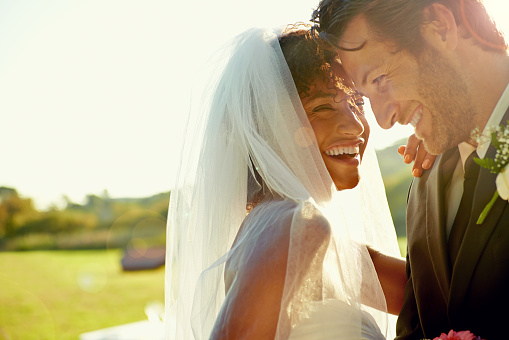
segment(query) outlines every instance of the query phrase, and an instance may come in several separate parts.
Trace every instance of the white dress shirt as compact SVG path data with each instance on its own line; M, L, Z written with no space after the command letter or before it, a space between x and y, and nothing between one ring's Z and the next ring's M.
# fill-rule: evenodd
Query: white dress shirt
M451 180L448 186L445 190L446 212L447 212L446 226L447 236L449 236L461 199L463 193L464 171L464 166L466 161L470 154L476 150L475 146L465 142L458 144L458 148L460 153L460 158L452 176ZM509 84L508 84L492 113L483 131L483 136L487 129L499 125L505 113L509 107ZM483 142L480 142L477 147L477 153L480 159L484 158L491 143L488 139Z

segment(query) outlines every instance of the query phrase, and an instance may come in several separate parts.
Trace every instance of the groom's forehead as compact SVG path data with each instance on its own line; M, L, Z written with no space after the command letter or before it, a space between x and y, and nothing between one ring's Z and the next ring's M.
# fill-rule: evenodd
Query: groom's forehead
M348 50L362 50L368 45L378 44L383 45L389 49L396 51L400 49L396 42L390 37L381 34L379 29L375 28L366 18L363 14L359 14L349 22L339 40L338 44L341 49Z
M364 15L360 14L353 18L347 26L340 39L339 44L341 48L350 49L354 49L358 48L373 38L373 34L371 29Z

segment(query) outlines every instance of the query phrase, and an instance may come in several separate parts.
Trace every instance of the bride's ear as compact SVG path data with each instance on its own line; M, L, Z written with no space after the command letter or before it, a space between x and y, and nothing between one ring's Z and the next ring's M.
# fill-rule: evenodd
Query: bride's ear
M457 48L459 40L459 29L455 17L449 8L439 3L434 3L424 8L423 13L423 22L420 29L423 40L428 44L438 50L453 50Z

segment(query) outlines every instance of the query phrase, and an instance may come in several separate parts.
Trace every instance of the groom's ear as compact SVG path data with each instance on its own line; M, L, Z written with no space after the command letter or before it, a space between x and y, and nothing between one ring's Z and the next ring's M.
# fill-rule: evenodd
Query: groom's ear
M458 45L459 40L457 23L453 14L449 8L439 3L434 3L424 8L423 13L423 22L420 29L422 38L428 44L439 50L454 50Z

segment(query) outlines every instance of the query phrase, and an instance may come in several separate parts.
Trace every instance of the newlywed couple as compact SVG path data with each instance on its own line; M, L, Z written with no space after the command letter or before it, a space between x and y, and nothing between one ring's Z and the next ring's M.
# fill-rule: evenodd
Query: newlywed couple
M167 285L167 315L177 315L177 330L166 339L392 339L429 339L451 330L469 330L484 339L505 339L506 308L509 300L509 209L505 200L498 198L482 224L475 223L496 190L495 174L483 168L474 177L473 189L469 189L463 172L470 173L470 153L480 158L495 156L495 146L471 140L471 130L484 130L509 120L509 61L504 40L479 0L416 1L412 0L323 0L314 13L314 28L291 27L281 31L253 29L238 36L229 47L222 72L204 95L204 106L189 149L185 149L177 189L172 191L168 220ZM405 163L415 159L418 176L421 162L429 169L413 180L408 197L407 218L408 256L401 260L374 150L368 145L369 127L364 116L362 95L369 98L378 123L385 128L410 123L428 151L439 156L434 161L411 136L405 151ZM393 314L399 315L394 336ZM470 195L470 206L464 204Z

